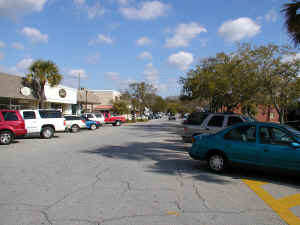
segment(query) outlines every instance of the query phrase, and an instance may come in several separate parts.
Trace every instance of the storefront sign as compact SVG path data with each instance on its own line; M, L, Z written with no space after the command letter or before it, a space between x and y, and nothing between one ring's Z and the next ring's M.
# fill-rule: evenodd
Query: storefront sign
M50 85L46 84L45 87L45 93L46 101L49 102L58 103L73 104L77 104L77 89L61 85L56 86L52 87Z
M31 93L31 89L27 87L22 87L20 90L21 94L24 96L29 96Z
M59 91L59 95L61 98L65 98L67 93L66 94L66 90L64 89L60 89Z

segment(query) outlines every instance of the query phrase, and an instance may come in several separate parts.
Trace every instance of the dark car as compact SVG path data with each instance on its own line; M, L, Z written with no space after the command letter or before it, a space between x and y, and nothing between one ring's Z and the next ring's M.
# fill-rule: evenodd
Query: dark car
M7 145L11 143L15 137L26 135L27 131L25 128L25 124L24 120L18 110L0 110L0 144L5 145Z
M171 120L176 120L176 118L175 114L170 114L168 119Z

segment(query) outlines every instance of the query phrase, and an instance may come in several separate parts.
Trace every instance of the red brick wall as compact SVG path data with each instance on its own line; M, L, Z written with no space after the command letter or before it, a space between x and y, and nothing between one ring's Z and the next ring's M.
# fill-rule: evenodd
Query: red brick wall
M255 116L256 119L261 122L279 122L279 116L277 112L274 107L269 106L265 106L261 105L257 107L257 114ZM235 113L242 114L241 109L241 107L239 107L234 110Z

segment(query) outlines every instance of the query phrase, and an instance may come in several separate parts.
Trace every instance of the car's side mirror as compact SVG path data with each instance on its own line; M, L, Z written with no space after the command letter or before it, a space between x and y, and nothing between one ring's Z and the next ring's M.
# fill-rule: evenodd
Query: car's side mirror
M291 144L290 145L294 148L300 148L300 144L296 142L291 142Z

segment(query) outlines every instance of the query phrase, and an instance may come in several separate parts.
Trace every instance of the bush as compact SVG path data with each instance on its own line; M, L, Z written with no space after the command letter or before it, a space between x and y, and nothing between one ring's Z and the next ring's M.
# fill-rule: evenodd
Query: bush
M135 121L140 122L148 122L148 119L138 119Z
M128 118L125 123L135 123L137 121L132 120L128 120Z

